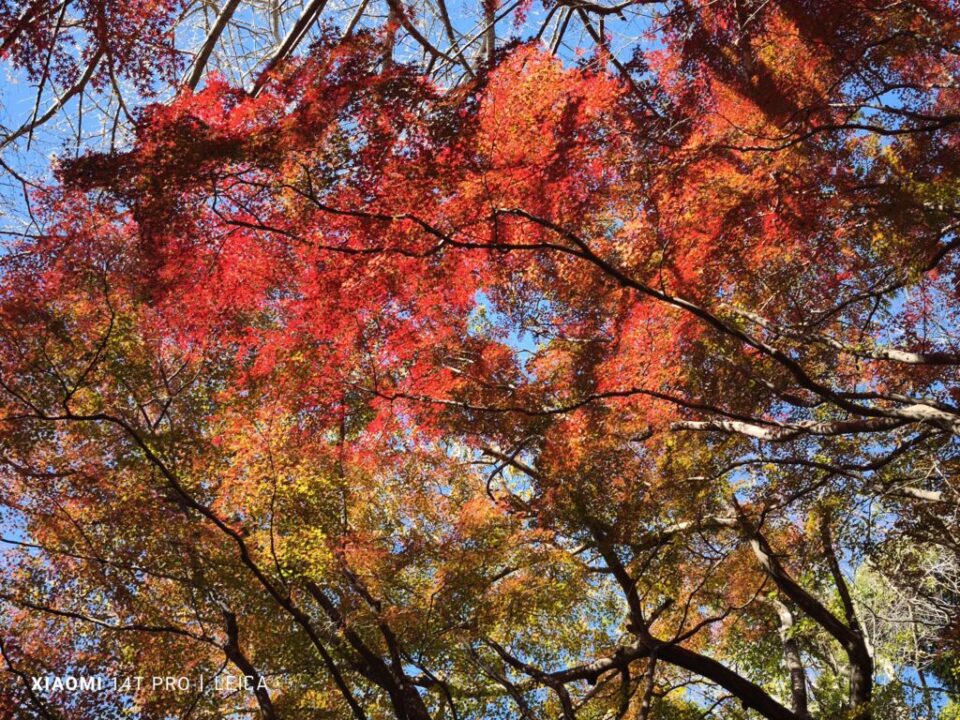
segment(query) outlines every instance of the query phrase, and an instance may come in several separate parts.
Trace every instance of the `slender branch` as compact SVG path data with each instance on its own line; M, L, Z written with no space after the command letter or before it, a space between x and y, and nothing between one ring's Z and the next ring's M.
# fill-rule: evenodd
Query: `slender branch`
M255 96L262 90L274 69L287 57L293 52L306 33L309 27L321 13L326 5L327 0L311 0L279 46L267 58L263 69L258 76L250 93Z
M223 31L235 12L241 0L228 0L221 9L214 23L196 57L185 82L190 89L195 89L199 83L206 68L207 63Z
M88 63L83 74L65 93L59 95L43 115L22 125L16 130L9 134L0 141L0 150L4 149L22 136L31 132L51 119L65 106L68 101L85 89L105 54L105 50L101 48L96 51Z

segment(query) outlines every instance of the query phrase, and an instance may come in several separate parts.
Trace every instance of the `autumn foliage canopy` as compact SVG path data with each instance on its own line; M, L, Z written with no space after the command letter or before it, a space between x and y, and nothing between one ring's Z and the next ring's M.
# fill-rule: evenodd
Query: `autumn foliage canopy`
M412 20L342 39L332 33L274 67L252 91L213 73L169 100L134 109L136 136L128 146L58 160L55 180L31 191L36 230L7 245L0 282L0 490L10 526L0 577L1 700L14 718L393 718L734 719L957 718L949 694L960 685L960 505L960 264L960 12L953 2L695 1L662 4L632 57L618 59L605 44L566 60L535 39L504 45L466 82L447 85L384 51ZM31 676L252 676L255 691L76 693L31 690ZM130 44L117 71L151 91L150 59L115 8L98 39ZM28 70L39 47L55 47L41 21L6 26ZM177 3L128 4L124 12L150 15L160 39Z

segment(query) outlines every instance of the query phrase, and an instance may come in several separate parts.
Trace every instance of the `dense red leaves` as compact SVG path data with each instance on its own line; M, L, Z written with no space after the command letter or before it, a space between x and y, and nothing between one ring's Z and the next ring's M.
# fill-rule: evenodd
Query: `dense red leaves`
M80 518L131 565L158 557L201 574L253 624L277 611L270 598L299 603L319 577L338 607L324 618L384 657L392 653L390 632L438 663L482 640L514 641L545 667L544 653L585 661L621 627L576 547L583 545L616 581L632 571L653 607L667 599L658 627L700 650L761 638L772 616L756 598L777 579L745 541L756 517L772 546L793 549L784 573L824 575L826 546L802 523L836 501L852 511L873 486L849 469L923 431L950 442L957 363L891 362L884 350L956 356L956 259L950 254L958 167L955 10L928 2L916 18L897 8L793 3L688 3L664 16L663 46L649 53L651 97L639 103L638 87L595 66L570 69L536 45L519 46L471 87L447 92L399 65L382 66L382 47L369 37L321 45L312 56L285 68L255 97L212 77L202 91L144 111L134 146L122 154L83 157L60 166L62 185L42 197L45 233L9 258L1 297L4 437L22 468L45 467L42 483L7 490L4 501L33 516L40 502L61 502L64 516L36 515L28 530L37 542L78 542L66 518ZM145 583L147 599L108 579L112 602L136 618L192 602L185 587L163 577ZM79 583L77 595L94 605L98 586L72 556L31 572ZM247 571L251 555L282 591L245 594L231 578ZM790 452L843 466L825 477L768 463ZM726 533L722 542L655 543L664 527ZM547 649L538 648L526 612L554 618ZM397 698L364 653L352 671ZM159 639L139 649L147 666L176 651ZM791 444L758 462L758 439ZM255 645L267 665L287 662L266 645ZM208 620L219 606L205 597L196 613ZM921 418L912 398L940 414ZM163 533L141 529L142 516Z
M776 325L801 326L836 304L837 297L869 288L909 244L910 262L920 268L940 240L905 185L870 181L895 171L891 157L918 152L912 133L894 151L876 144L835 100L863 94L855 53L868 53L895 19L880 15L844 29L846 50L837 50L839 27L816 27L802 6L763 9L763 31L745 34L731 7L710 6L694 15L674 17L656 70L684 122L659 145L649 143L663 122L632 108L629 87L602 72L566 70L536 47L521 47L492 72L473 96L442 93L400 67L379 73L376 43L324 48L252 98L220 81L145 114L136 149L119 157L85 157L63 168L69 186L85 190L104 186L128 213L121 253L135 253L138 282L161 333L199 357L228 348L236 364L224 392L244 392L267 381L291 411L318 413L320 429L343 413L344 387L376 411L369 421L375 437L413 421L425 437L443 437L448 421L471 433L513 444L527 431L542 434L543 465L559 484L544 495L547 506L571 490L570 477L604 477L603 493L584 501L595 507L610 501L610 473L630 475L617 448L632 436L663 429L685 412L675 404L722 407L735 414L783 420L783 409L767 389L788 382L779 367L688 313L623 287L622 278L714 308L757 308ZM882 71L897 86L931 82L930 61L901 62L921 40L890 40ZM893 367L876 377L814 348L806 352L836 379L890 389L906 379ZM597 394L613 394L616 414L577 410L551 423L536 414L575 405ZM518 328L541 341L525 359L511 334ZM832 135L799 138L850 121L845 143ZM934 106L918 105L910 111L952 112L945 90ZM923 315L909 299L899 317L914 327ZM477 311L501 316L477 332ZM839 315L822 328L844 335L843 321ZM608 441L615 471L600 469ZM891 208L880 217L864 209L878 204ZM483 412L482 408L530 410L526 413Z
M89 80L98 88L128 80L133 82L138 91L148 96L156 92L158 82L170 85L179 81L184 62L174 43L175 26L186 5L179 0L84 0L64 3L45 0L32 0L26 3L4 0L0 5L0 32L3 54L11 59L14 66L22 69L30 80L44 86L52 80L66 88L79 81L88 65L95 65Z

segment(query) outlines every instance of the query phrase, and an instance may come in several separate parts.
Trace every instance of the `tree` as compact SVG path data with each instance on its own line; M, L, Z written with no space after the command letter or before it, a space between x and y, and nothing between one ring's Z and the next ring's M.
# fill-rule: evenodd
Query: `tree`
M131 145L59 161L57 179L30 197L35 225L5 254L0 309L0 442L8 552L0 586L6 620L0 647L18 717L225 717L250 711L266 718L736 718L935 717L956 681L958 556L957 203L960 112L957 9L952 3L786 2L663 5L629 61L605 42L566 64L535 40L499 48L494 35L457 84L430 73L445 58L400 5L383 31L323 32L306 56L278 51L252 86L215 75L137 113ZM187 675L191 686L88 694L35 689L28 679L81 670L113 677ZM400 31L427 48L427 67L398 61ZM573 4L546 8L589 22L618 8ZM226 673L247 676L250 687L233 693L211 682Z

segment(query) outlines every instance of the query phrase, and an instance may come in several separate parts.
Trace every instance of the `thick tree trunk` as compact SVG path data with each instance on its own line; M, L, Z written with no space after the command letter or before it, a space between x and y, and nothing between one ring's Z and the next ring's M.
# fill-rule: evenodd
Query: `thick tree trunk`
M721 664L709 658L676 645L663 645L658 650L658 657L666 661L712 680L736 696L744 708L752 709L768 720L798 720L798 716L768 695L762 688Z
M775 600L774 605L780 620L780 628L779 632L783 648L784 658L790 677L792 708L798 717L805 720L809 717L805 669L797 642L791 635L794 624L793 612L783 603Z
M432 720L428 710L420 694L412 684L406 683L395 692L391 693L391 701L398 720Z
M851 631L851 636L845 644L850 664L849 678L849 704L854 713L854 720L870 720L872 713L870 706L872 698L874 662L857 615L855 606L834 549L829 514L822 514L820 520L820 532L826 558L839 595L842 603L847 624Z
M850 658L849 681L849 700L851 708L855 711L854 720L870 720L872 716L870 704L872 698L873 680L872 676L873 668L873 661L864 643L862 643L856 647L848 650Z

